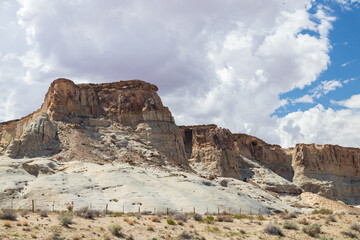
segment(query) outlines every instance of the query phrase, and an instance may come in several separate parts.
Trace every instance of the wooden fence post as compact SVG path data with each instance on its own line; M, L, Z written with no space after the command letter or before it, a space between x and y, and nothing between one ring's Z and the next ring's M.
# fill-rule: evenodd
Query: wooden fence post
M167 215L169 215L169 208L167 208Z
M196 213L195 208L194 206L193 208L193 213L195 214Z
M33 199L32 201L32 210L33 214L35 210L35 204Z
M108 212L108 204L106 204L105 214L109 213Z

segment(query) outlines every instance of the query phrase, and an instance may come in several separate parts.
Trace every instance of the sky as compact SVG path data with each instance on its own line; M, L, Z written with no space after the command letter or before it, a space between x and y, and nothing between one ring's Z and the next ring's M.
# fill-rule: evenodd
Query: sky
M234 133L246 133L260 138L269 143L290 147L298 143L335 144L351 147L360 147L360 0L200 0L194 1L172 0L18 0L0 0L0 121L15 119L31 113L40 107L51 81L61 77L68 78L77 83L89 82L93 83L112 82L121 80L140 79L157 85L164 104L169 107L178 125L213 124L229 129Z

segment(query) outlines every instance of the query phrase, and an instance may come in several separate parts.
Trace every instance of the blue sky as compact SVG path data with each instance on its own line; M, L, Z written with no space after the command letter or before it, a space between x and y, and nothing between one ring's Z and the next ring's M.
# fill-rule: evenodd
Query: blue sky
M334 103L334 101L341 101L349 98L349 96L360 93L360 8L355 6L350 9L346 9L337 3L327 1L326 5L332 9L331 13L336 19L333 24L332 30L330 30L329 39L332 47L329 53L331 62L326 70L319 75L316 81L301 89L297 88L288 92L280 94L281 99L288 99L290 103L277 109L273 114L277 116L282 117L289 113L299 110L305 111L319 104L323 105L326 108L330 107L334 109L341 109L345 107ZM312 96L315 94L314 90L323 84L321 83L330 81L335 81L332 83L338 83L333 86L328 93L322 94L319 98L312 97L313 102L295 102L293 101L307 95ZM307 34L316 35L318 34L307 30ZM313 12L317 5L308 11Z
M0 122L22 117L34 111L40 107L49 86L54 79L61 77L69 78L77 83L90 82L95 83L134 79L140 79L157 85L164 104L169 107L178 125L208 124L213 123L237 133L245 133L259 137L267 142L289 147L297 143L337 144L345 146L360 147L360 30L360 0L199 0L195 1L163 0L102 1L92 0L1 0L0 5Z

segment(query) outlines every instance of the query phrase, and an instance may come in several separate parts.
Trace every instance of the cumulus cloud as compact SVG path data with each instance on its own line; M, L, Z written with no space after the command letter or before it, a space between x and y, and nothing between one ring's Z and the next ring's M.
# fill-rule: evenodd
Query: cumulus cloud
M320 104L306 111L299 111L288 114L286 117L278 120L278 128L282 146L294 146L294 144L303 142L307 143L328 144L338 144L340 143L345 146L353 146L360 141L360 111L357 109L352 109L334 110L331 108L326 109Z
M283 119L270 116L275 110L288 102L279 98L279 94L311 84L326 69L330 62L329 53L331 47L328 34L335 19L326 7L317 4L314 15L308 12L314 2L310 0L247 0L243 1L229 0L202 0L190 2L174 0L166 1L155 0L151 1L138 0L128 1L109 0L104 2L90 0L58 1L36 0L19 0L20 8L17 13L18 22L23 31L22 54L16 52L12 63L6 64L13 75L0 79L1 87L10 89L3 93L2 106L11 106L6 109L0 109L0 119L19 117L34 110L40 106L48 84L57 77L66 77L79 82L105 82L139 78L158 85L161 96L165 104L169 106L178 124L216 123L235 132L246 132L260 137L270 142L287 144L300 136L305 136L303 128L297 121L304 122L301 118L288 116ZM342 85L335 81L323 82L316 93L324 94ZM305 96L298 100L311 102L311 96ZM7 70L0 70L0 74L4 74ZM308 34L309 31L317 34ZM317 110L323 112L328 110Z
M356 94L358 95L352 95L351 98L347 99L343 101L338 101L335 103L343 106L344 106L348 108L355 108L359 109L360 107L360 94Z
M294 103L314 103L313 96L311 96L307 94L303 96L294 100Z

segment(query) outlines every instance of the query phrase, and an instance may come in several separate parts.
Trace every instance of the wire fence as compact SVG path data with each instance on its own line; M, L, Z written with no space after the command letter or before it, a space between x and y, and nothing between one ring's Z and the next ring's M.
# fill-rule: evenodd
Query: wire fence
M18 202L11 199L10 201L0 207L3 209L26 210L34 211L45 210L54 212L67 210L70 205L73 209L73 211L79 210L86 207L87 208L93 210L103 211L107 213L110 212L131 213L156 214L166 214L168 215L178 213L185 213L196 214L194 213L217 215L222 214L257 215L268 214L271 212L267 209L243 207L245 208L239 208L223 206L196 206L172 207L161 205L156 206L152 205L147 206L141 203L122 202L94 203L82 200L80 201L61 201L57 200L51 201L46 201L42 199L23 200Z

